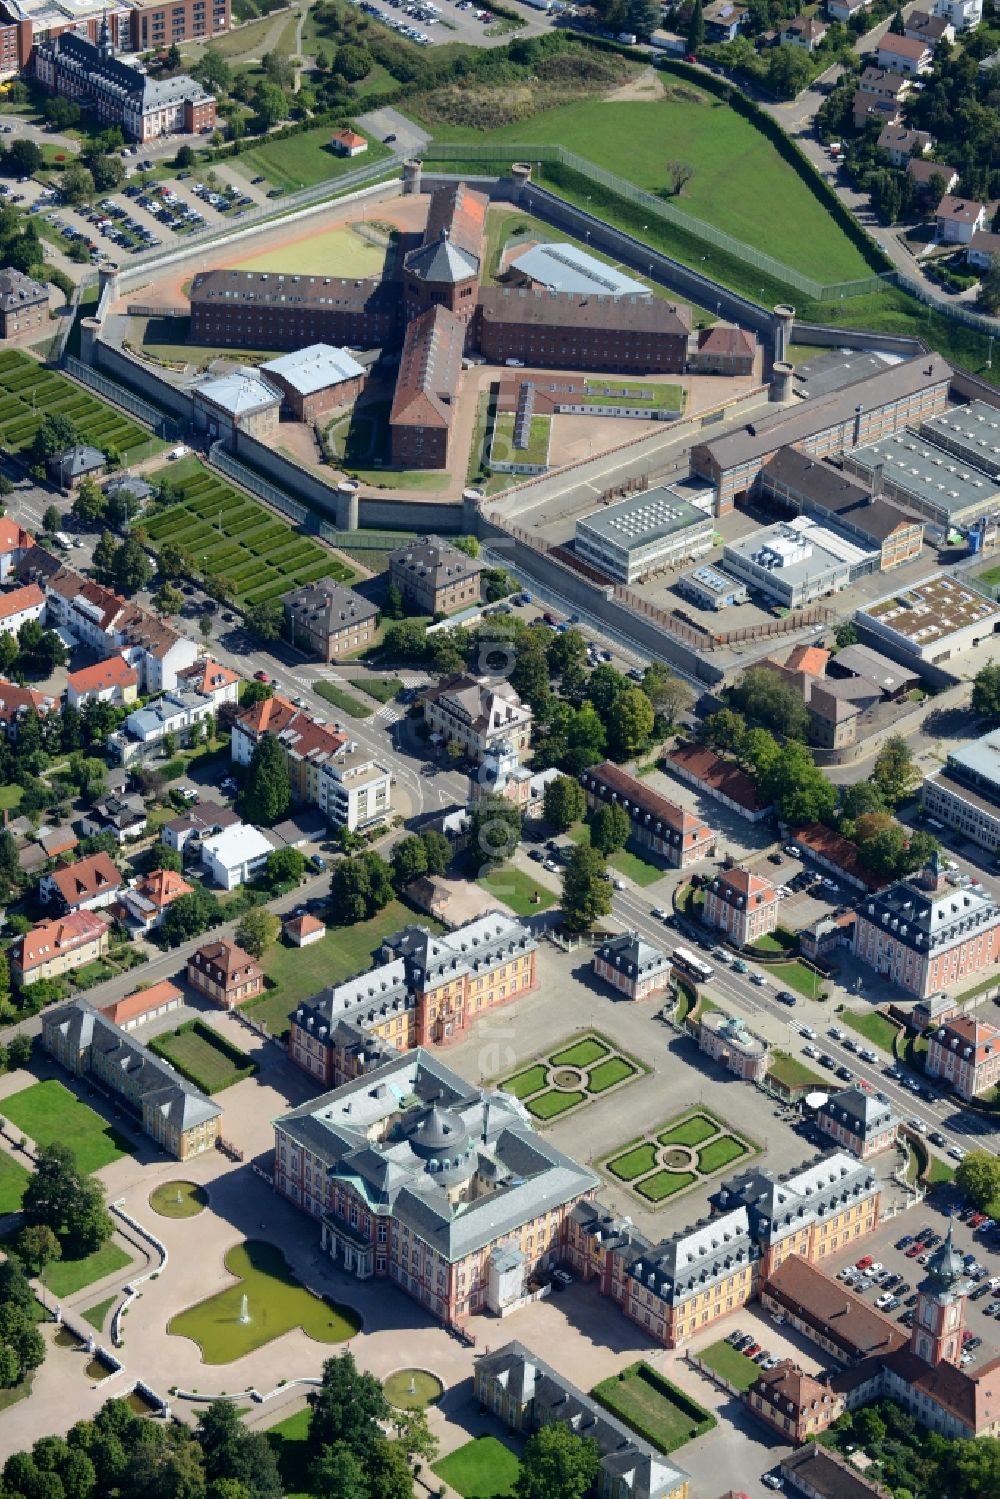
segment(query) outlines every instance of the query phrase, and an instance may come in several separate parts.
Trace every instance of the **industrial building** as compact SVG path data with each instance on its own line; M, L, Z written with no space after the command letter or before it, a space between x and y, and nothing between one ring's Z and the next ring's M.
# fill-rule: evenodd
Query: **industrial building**
M456 400L461 372L466 325L461 315L439 305L432 305L411 321L407 327L389 419L392 463L405 467L434 469L447 467L451 433L456 413Z
M748 602L748 590L744 584L711 565L705 564L682 575L675 585L678 592L702 609L720 610L729 606Z
M579 247L566 243L534 243L509 256L506 263L508 283L543 287L549 290L580 295L599 295L652 297L648 287Z
M906 430L888 435L869 445L844 455L844 467L850 473L861 476L864 482L877 482L887 497L900 502L946 532L957 526L967 525L1000 505L1000 480L985 470L974 466L969 460L930 441L923 434L924 429L919 433Z
M923 522L892 504L873 491L871 483L861 484L830 463L815 459L793 447L785 447L762 470L760 483L763 494L771 500L787 506L798 514L807 514L835 528L866 549L879 551L881 571L888 571L919 556L923 545Z
M754 486L764 466L781 448L794 444L816 459L837 455L944 412L953 370L937 353L898 363L843 387L748 421L744 426L693 447L691 456L694 472L711 481L716 488L716 515L728 513Z
M845 588L856 578L877 569L878 554L867 551L802 515L789 523L779 523L723 547L723 566L750 589L784 607L795 608Z
M400 325L399 283L342 277L219 269L196 273L189 294L191 315L190 342L239 348L296 349L318 341L337 346L372 348L394 341Z
M933 663L943 663L970 649L1000 630L1000 606L976 591L964 581L935 574L855 611L854 622L895 648L905 659Z
M650 574L704 554L713 546L714 523L712 518L671 489L660 487L629 496L578 521L575 533L575 552L582 560L609 578L628 584L638 582Z
M922 804L925 812L965 838L996 854L1000 853L1000 728L950 753L944 768L927 777L923 785Z

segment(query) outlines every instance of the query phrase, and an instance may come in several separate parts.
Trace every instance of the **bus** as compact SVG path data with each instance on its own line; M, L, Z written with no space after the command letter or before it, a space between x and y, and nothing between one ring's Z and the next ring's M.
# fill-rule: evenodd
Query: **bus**
M685 947L679 946L673 950L671 957L673 966L683 973L697 982L705 982L713 977L714 972L713 968Z

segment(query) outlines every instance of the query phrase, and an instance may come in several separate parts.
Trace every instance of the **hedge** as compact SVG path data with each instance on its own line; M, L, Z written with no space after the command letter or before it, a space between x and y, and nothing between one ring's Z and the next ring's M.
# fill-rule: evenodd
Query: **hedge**
M687 1442L705 1434L718 1424L715 1416L646 1362L641 1360L598 1384L591 1390L591 1397L607 1410L624 1422L660 1452L668 1454ZM668 1440L651 1424L647 1424L636 1413L633 1405L627 1398L615 1399L618 1388L625 1379L634 1376L649 1385L692 1422L690 1431Z
M209 1096L259 1073L259 1064L201 1020L196 1019L185 1023L165 1035L163 1041L187 1032L192 1032L207 1044L224 1056L234 1067L233 1077L211 1087L194 1070L170 1055L164 1047L157 1044L157 1037L149 1041L150 1049L163 1057L179 1073Z

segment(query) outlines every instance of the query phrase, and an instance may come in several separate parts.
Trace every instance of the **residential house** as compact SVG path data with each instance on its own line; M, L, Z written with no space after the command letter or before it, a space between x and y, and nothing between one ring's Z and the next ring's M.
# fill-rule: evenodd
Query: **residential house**
M828 1384L808 1374L790 1359L784 1358L771 1370L762 1370L744 1397L750 1409L787 1442L799 1443L811 1439L825 1431L844 1412L845 1402L842 1394L832 1392Z
M908 76L922 75L930 71L933 63L933 47L925 40L905 35L899 36L888 30L878 43L877 61L879 67Z
M140 477L126 473L113 478L102 485L102 493L110 500L121 500L126 508L126 526L140 514L154 494L153 486Z
M201 858L208 877L217 885L226 890L231 890L251 880L263 867L274 848L272 841L258 829L241 822L228 827L221 832L201 840Z
M128 663L120 656L114 655L68 675L66 690L67 705L79 709L91 701L108 702L116 706L127 705L135 701L138 694L138 672L135 666Z
M689 1499L688 1475L643 1437L545 1363L522 1344L515 1341L477 1358L474 1379L474 1393L480 1406L524 1436L557 1422L596 1442L600 1469L592 1491L609 1499Z
M52 628L63 630L103 658L119 655L137 671L140 691L149 694L173 690L177 685L177 673L197 660L198 649L194 641L133 603L129 603L65 566L52 571L52 559L37 547L24 558L21 573L42 584L46 597L46 623Z
M122 884L121 876L108 854L101 852L60 867L40 879L39 898L47 904L56 904L65 912L100 909L108 906L118 899Z
M474 806L483 799L500 798L518 806L525 818L537 818L543 814L545 789L562 772L552 766L540 771L533 771L522 763L512 741L504 739L496 749L486 754L478 768L469 776L469 804Z
M946 867L939 853L934 854L921 873L894 883L884 890L867 896L857 905L853 954L909 994L923 1000L936 992L957 986L974 987L980 978L994 974L1000 961L1000 908L986 892L954 887L947 883Z
M182 896L193 893L193 888L180 874L170 870L157 869L144 876L122 892L121 901L130 924L145 935L159 927L169 907Z
M107 462L106 455L100 450L88 444L78 444L48 458L46 465L49 479L65 493L76 490L84 478L96 476L104 472Z
M108 922L90 910L79 910L56 919L43 921L12 943L8 951L11 977L16 987L25 988L37 981L58 978L84 965L98 960L107 953L109 944Z
M122 998L100 1007L102 1016L125 1031L130 1031L163 1015L177 1011L184 1003L184 992L169 980L163 980L145 989L138 990Z
M679 743L667 756L668 768L678 779L694 787L701 793L718 801L746 821L755 824L767 818L773 812L773 804L764 803L748 775L732 762L724 759L708 748L694 743Z
M136 794L124 795L109 792L98 799L80 818L80 827L83 837L90 837L111 832L119 846L123 846L128 840L141 837L146 831L148 824L147 810L142 797Z
M10 575L18 569L29 551L34 545L34 538L19 523L7 516L1 516L0 521L0 584L6 584Z
M966 251L966 260L968 265L981 270L989 270L996 257L1000 256L1000 234L986 229L973 232Z
M138 1117L146 1134L182 1162L215 1147L222 1110L166 1062L85 1001L77 1001L42 1014L42 1037L45 1048L75 1077L94 1076L98 1084L122 1101L126 1109Z
M629 932L607 940L594 950L593 973L631 1001L638 1001L664 994L670 985L671 961L662 949L646 941L636 933Z
M916 183L918 195L922 198L935 196L939 193L943 196L951 194L959 181L959 173L953 166L936 161L914 157L908 163L906 168L908 176Z
M936 241L942 243L969 244L974 234L986 228L986 206L974 200L964 199L947 194L940 202L934 214Z
M356 653L375 642L379 610L376 605L350 588L326 578L316 582L303 584L282 597L286 633L289 640L308 653L325 662Z
M214 718L215 708L212 697L197 691L178 687L129 714L122 725L107 737L107 747L118 763L126 767L162 752L167 758L174 750L168 747L171 739L176 746L188 745L196 728L200 734L202 724Z
M319 779L319 808L336 827L344 827L353 832L369 830L386 822L391 812L391 788L392 778L389 768L375 759L371 752L349 742L321 767Z
M922 157L933 147L934 141L928 132L907 127L887 124L882 130L877 143L879 149L887 153L893 165L900 168L906 167L912 157Z
M780 44L794 46L812 53L819 47L827 35L828 28L820 19L798 16L783 24L780 33Z
M1000 1082L1000 1028L988 1021L969 1015L958 1015L937 1028L929 1038L924 1070L930 1075L946 1080L959 1097L972 1100Z
M354 157L364 153L368 148L367 138L347 126L332 133L331 138L331 146L335 153L341 156Z
M39 620L43 612L45 603L43 591L35 584L31 583L0 594L0 634L16 636L25 623Z
M264 992L264 973L255 960L235 943L227 940L219 940L205 944L188 959L186 970L187 983L222 1008L231 1010Z
M618 804L627 811L632 823L632 836L637 845L651 850L674 867L684 869L715 852L716 834L701 818L656 792L643 780L628 773L612 762L606 761L583 772L580 779L586 794L588 808L592 811L605 804Z
M913 10L904 20L904 36L926 43L933 49L943 42L952 43L955 37L954 25L947 17L936 15L924 10Z
M19 270L8 267L0 271L0 338L9 339L32 334L37 338L50 319L48 284L34 280ZM5 48L1 64L5 77L11 64L15 75L21 70L20 47L15 43L12 57ZM32 37L33 27L32 18L11 19L9 24L5 16L4 43L13 30L26 27L28 39Z
M950 22L957 34L975 29L981 23L983 12L983 0L934 0L933 14Z
M737 867L720 872L704 888L703 922L725 933L733 945L746 948L776 929L780 901L776 889L770 881L744 867Z
M885 1095L873 1093L855 1083L828 1096L815 1114L815 1123L820 1130L863 1161L894 1147L898 1136L899 1120Z
M187 808L185 812L163 824L161 831L161 840L166 846L179 852L190 851L201 839L212 836L240 823L239 815L231 808L212 802L200 800Z
M749 12L744 8L727 0L713 0L704 9L704 20L706 40L713 43L723 43L733 41L745 25Z
M480 602L480 575L484 565L460 549L436 536L419 537L390 553L389 562L390 582L399 589L407 606L414 612L432 617L472 607Z
M780 1462L779 1473L784 1483L791 1485L794 1492L802 1494L808 1499L890 1499L890 1492L880 1484L864 1477L849 1459L844 1459L837 1453L820 1445L815 1441L811 1441Z
M213 711L217 713L223 703L238 703L241 678L238 673L209 656L205 656L177 671L177 686L182 690L196 693L210 700Z
M872 0L826 0L826 14L830 20L846 24L854 17L869 8Z
M869 65L862 70L853 103L854 124L856 129L862 129L871 113L879 114L885 123L899 124L901 105L913 87L909 76L887 69Z
M307 911L304 915L292 917L283 923L283 933L287 941L293 946L302 948L321 941L326 934L327 928L324 922Z
M23 688L0 677L0 729L8 740L16 740L19 725L28 714L45 715L55 706L55 701L50 695L28 688Z
M424 716L433 743L455 743L469 759L478 764L503 742L510 742L521 758L529 751L533 718L530 707L522 703L514 688L504 680L462 675L446 679L424 693Z

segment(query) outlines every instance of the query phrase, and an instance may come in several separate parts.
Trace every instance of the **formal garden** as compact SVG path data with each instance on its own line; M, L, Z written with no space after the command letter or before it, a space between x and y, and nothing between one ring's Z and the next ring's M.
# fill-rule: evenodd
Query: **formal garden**
M529 1112L541 1122L551 1120L588 1103L649 1071L646 1065L617 1047L612 1041L596 1032L586 1032L536 1060L532 1064L504 1080L500 1086L523 1103Z
M316 1341L329 1344L343 1343L360 1331L361 1319L352 1309L309 1291L295 1277L280 1250L262 1241L247 1241L232 1247L225 1256L225 1267L235 1279L228 1287L179 1313L167 1324L169 1334L188 1337L198 1345L205 1364L226 1364L297 1328Z
M503 1499L514 1494L521 1466L519 1459L513 1450L495 1436L485 1435L474 1438L435 1463L432 1470L441 1480L465 1499Z
M704 1110L697 1109L678 1116L609 1155L600 1164L610 1176L640 1196L647 1205L658 1205L712 1176L758 1149L748 1139L733 1132L715 1116Z
M59 1081L51 1079L32 1084L2 1100L2 1114L9 1125L20 1131L39 1147L56 1143L66 1145L72 1150L78 1167L84 1173L95 1172L117 1160L131 1149L130 1141L87 1105L77 1098Z
M193 1019L171 1031L158 1035L149 1042L150 1049L166 1060L184 1077L207 1094L213 1095L258 1072L259 1064L203 1020Z
M669 1454L687 1442L715 1428L715 1417L646 1362L639 1361L596 1385L591 1392L594 1399L664 1454Z
M163 444L148 429L73 382L68 376L44 367L26 354L14 349L0 351L0 445L9 452L22 453L29 448L44 417L60 414L73 421L79 440L106 452L113 448L125 464L153 455Z

